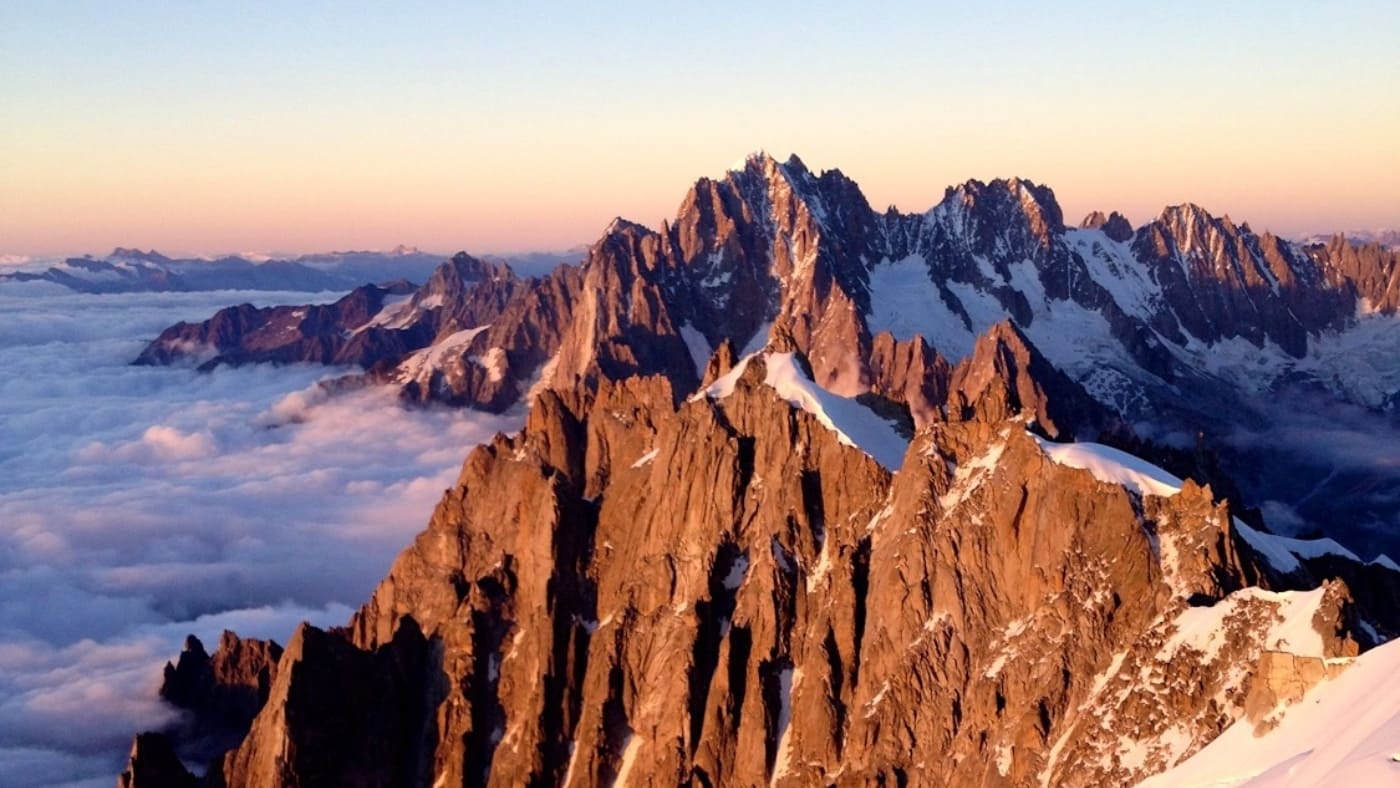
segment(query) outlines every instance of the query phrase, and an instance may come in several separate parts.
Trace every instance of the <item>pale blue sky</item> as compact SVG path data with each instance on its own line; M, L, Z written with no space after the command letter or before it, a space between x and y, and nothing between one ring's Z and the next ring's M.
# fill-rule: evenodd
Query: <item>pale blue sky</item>
M480 251L558 247L592 240L616 213L653 225L672 212L694 177L715 174L753 148L799 153L813 168L840 168L860 182L873 203L920 211L937 201L946 185L972 177L1025 176L1054 186L1071 219L1092 208L1122 208L1137 222L1183 199L1284 232L1400 224L1400 31L1395 3L1109 3L1068 6L893 3L863 5L680 3L132 3L52 1L0 3L0 252L35 254L99 250L120 243L187 251L417 245Z

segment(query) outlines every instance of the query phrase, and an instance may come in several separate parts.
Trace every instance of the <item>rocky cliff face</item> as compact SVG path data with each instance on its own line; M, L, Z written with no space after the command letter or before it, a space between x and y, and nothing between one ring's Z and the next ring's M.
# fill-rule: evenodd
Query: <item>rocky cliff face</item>
M128 767L119 776L117 782L118 788L196 788L200 781L186 769L166 737L155 733L147 733L136 736L130 752Z
M877 784L904 781L955 785L1124 784L1173 765L1245 713L1248 678L1266 650L1325 657L1355 653L1356 614L1344 584L1300 596L1254 588L1270 558L1242 537L1224 505L1190 481L1178 492L1113 483L1053 456L1030 430L1054 432L1052 394L998 398L1001 410L974 409L918 431L894 474L845 439L849 426L832 407L794 406L770 355L756 357L698 395L679 400L666 377L636 377L539 395L523 432L475 450L430 522L343 633L298 630L248 736L208 779L228 785L357 784ZM1045 391L1016 382L1026 366L992 361L963 368L955 380L983 377L982 391ZM984 340L993 359L1036 353L1006 326Z
M1340 287L1351 289L1359 299L1364 299L1363 310L1393 315L1400 306L1400 256L1395 245L1388 247L1376 242L1358 244L1350 242L1344 236L1336 235L1324 245L1314 245L1306 248L1307 253L1325 267L1330 280Z
M953 370L950 385L951 393L948 408L962 419L997 421L1023 415L1041 428L1051 437L1093 439L1115 427L1115 417L1080 386L1046 360L1013 323L1006 321L995 325L974 344L973 352Z

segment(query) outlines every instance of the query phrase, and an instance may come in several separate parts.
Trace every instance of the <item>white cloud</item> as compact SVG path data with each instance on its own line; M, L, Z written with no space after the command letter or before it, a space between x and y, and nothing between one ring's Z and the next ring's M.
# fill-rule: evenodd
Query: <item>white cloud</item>
M262 304L303 302L306 294L234 293L18 296L0 289L0 774L0 782L112 784L133 733L167 721L170 711L154 698L162 664L177 655L185 634L194 630L212 648L223 628L284 641L299 620L340 625L363 602L398 552L425 524L442 491L453 484L469 447L502 430L517 430L521 419L438 409L403 410L388 391L368 390L330 399L313 386L328 370L312 366L229 368L202 375L187 367L145 368L127 364L161 328L179 319L202 319L220 306L253 299Z

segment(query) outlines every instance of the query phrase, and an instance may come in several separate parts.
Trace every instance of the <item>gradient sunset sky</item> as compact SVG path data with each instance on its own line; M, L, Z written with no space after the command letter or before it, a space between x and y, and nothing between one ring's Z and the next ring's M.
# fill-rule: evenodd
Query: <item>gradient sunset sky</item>
M0 4L0 254L47 256L137 246L175 253L389 248L402 242L446 253L559 249L594 240L616 214L656 227L699 175L717 176L749 151L797 152L812 169L839 168L860 183L873 206L925 211L956 181L1019 175L1054 187L1070 222L1092 209L1122 210L1137 224L1185 200L1283 234L1400 226L1400 15L1394 1L1182 3L931 3L677 3L83 2L7 0Z

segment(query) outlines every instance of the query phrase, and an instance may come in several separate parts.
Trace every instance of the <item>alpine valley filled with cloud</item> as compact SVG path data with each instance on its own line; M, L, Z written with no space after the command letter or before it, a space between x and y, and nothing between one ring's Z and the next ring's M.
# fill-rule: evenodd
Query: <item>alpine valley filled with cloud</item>
M342 622L385 572L393 554L421 527L444 488L452 485L464 448L522 423L518 416L399 408L391 395L373 390L329 400L313 387L326 368L252 366L203 374L190 367L137 367L130 363L153 334L174 319L201 317L226 304L247 300L264 305L338 296L279 291L86 295L53 285L0 283L0 521L5 522L0 562L0 784L112 783L133 729L159 728L178 715L158 698L161 668L192 632L214 644L225 627L253 636L284 639L301 619L328 626Z

